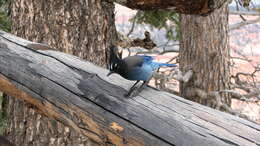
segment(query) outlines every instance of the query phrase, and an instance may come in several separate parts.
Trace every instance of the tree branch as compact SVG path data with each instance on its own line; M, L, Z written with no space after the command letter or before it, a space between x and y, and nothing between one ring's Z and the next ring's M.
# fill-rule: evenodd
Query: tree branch
M260 17L256 18L258 19L250 20L242 21L242 22L234 24L229 26L229 31L230 31L241 28L242 27L247 25L256 23L260 22Z
M228 0L112 0L115 2L122 5L132 9L145 10L173 10L176 12L186 14L207 14L220 7Z
M230 11L229 14L234 15L247 15L256 16L260 16L260 12L244 11Z

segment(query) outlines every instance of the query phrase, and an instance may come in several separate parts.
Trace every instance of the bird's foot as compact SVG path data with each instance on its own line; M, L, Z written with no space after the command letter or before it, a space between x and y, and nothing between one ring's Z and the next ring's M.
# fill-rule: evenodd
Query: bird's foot
M128 93L124 94L124 97L128 97L127 98L131 96L129 95L131 94Z
M137 94L135 94L134 90L133 92L129 94L129 93L124 94L124 97L129 98L131 98L137 96Z
M133 91L132 95L130 96L133 97L138 96L138 95L140 92L140 90L136 89L138 90Z
M135 92L138 90L137 87L132 87L134 88L130 89L130 91L129 91L125 94L124 95L124 96L129 98L134 97L136 96Z
M134 97L138 96L143 89L143 87L139 88L136 89L135 87L135 91L134 89L130 94L129 97Z

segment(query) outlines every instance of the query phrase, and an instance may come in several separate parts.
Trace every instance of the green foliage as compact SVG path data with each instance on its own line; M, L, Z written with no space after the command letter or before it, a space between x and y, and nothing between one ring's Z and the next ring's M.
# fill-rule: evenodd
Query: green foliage
M169 40L177 40L179 39L180 25L179 14L169 11L139 11L133 19L132 17L132 22L135 18L137 23L141 24L145 23L146 24L150 24L150 26L160 29L164 29L167 31L166 36Z
M6 13L5 12L1 12L0 10L0 29L5 31L10 32L11 30L11 25L10 20Z
M0 0L0 7L1 7L7 4L8 2L9 4L9 0Z
M8 15L8 11L9 11L8 7L9 3L9 0L0 0L0 29L5 31L10 32L11 30L11 24L10 19Z

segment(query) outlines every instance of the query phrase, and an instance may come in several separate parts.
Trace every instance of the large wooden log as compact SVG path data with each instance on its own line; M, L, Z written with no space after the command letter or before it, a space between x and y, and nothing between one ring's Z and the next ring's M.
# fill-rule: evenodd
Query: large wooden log
M38 108L45 115L55 119L83 134L100 144L128 145L132 145L136 146L141 145L210 145L260 145L260 125L248 121L204 106L184 99L180 97L164 92L152 89L148 87L137 97L127 98L123 97L127 90L133 83L124 79L117 75L113 75L107 79L106 75L109 71L96 66L88 62L82 60L74 56L54 51L37 51L30 48L32 42L24 40L4 32L0 32L0 90L12 96L22 99Z
M179 13L188 14L207 14L218 8L219 8L228 0L112 0L115 2L130 8L132 9L145 10L171 10Z

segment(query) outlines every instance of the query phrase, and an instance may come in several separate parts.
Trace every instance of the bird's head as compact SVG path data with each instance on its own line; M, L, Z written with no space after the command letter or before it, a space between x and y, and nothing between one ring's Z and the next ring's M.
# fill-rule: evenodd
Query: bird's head
M106 75L108 76L114 73L119 73L121 60L118 56L118 48L116 46L112 46L111 48L110 46L110 57L109 64L109 68L110 72Z
M118 63L114 63L110 64L110 66L109 70L111 71L106 75L109 76L114 73L119 73L120 67Z

